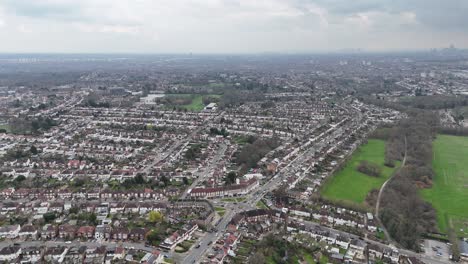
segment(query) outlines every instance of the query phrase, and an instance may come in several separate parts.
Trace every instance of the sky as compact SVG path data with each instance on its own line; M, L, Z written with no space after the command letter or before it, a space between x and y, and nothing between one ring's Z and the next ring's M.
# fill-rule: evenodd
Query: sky
M330 52L357 49L376 52L410 50L424 50L447 47L452 44L461 48L468 48L468 0L0 0L0 53L30 52L59 53L252 53L275 52Z

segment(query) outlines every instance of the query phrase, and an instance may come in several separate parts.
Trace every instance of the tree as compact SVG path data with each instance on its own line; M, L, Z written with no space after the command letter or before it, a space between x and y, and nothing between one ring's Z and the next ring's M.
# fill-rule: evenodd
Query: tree
M261 252L257 252L249 258L249 263L252 264L261 264L266 263L265 258L265 257Z
M189 182L187 177L183 177L182 181L183 179L183 184L185 185L189 185Z
M15 182L19 182L18 183L23 181L27 178L23 175L20 175L15 178Z
M97 224L97 217L95 213L91 213L88 217L88 220L90 224L95 225Z
M78 214L79 210L79 208L75 206L73 208L72 206L69 210L69 213L72 214Z
M161 177L161 182L165 183L164 184L164 186L168 186L170 180L164 175Z
M225 179L225 180L226 185L234 184L236 182L237 176L236 172L232 171L230 171L227 175Z
M47 212L49 213L45 213L43 216L44 221L47 223L49 223L56 219L56 215L55 212Z
M148 217L149 222L154 223L159 223L163 221L164 220L164 216L161 212L157 211L150 211Z
M134 177L134 179L135 183L140 185L146 183L146 182L142 174L140 173L138 174Z
M37 148L33 145L32 145L30 149L30 152L34 155L36 155L38 152Z
M161 240L162 239L160 234L155 230L153 228L146 236L146 238L149 243L154 246L157 246Z

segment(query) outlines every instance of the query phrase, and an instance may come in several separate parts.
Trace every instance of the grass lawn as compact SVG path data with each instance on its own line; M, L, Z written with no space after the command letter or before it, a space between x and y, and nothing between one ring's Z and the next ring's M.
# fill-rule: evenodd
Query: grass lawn
M203 98L204 96L217 97L221 97L221 95L213 94L208 94L204 95L200 94L166 94L166 96L172 96L189 97L193 97L190 104L183 105L179 105L178 107L190 111L198 112L203 110L205 106L203 103Z
M10 133L11 132L10 127L8 124L1 124L0 127L0 129L4 129L7 133Z
M239 202L237 203L245 201L247 199L244 197L240 197L236 198L222 198L221 201L226 202Z
M215 207L215 210L221 217L224 216L225 212L226 209L222 207Z
M422 197L433 205L437 212L437 218L440 231L447 232L448 227L452 226L455 232L465 237L468 237L468 137L464 137L443 135L438 135L436 140L433 143L433 166L435 173L435 177L433 180L433 188L421 190Z
M321 192L323 196L328 199L337 201L342 200L348 201L359 204L363 204L368 193L373 189L379 189L384 182L390 177L399 165L397 162L395 168L391 168L384 166L385 142L382 140L369 139L367 144L359 147L354 153L343 169L337 172L323 187ZM363 160L378 164L382 170L381 177L373 177L359 172L355 169Z
M303 253L303 257L306 263L309 264L315 264L314 258L308 253L304 251L301 253Z
M269 207L262 201L258 201L256 205L257 208L262 209L269 209Z

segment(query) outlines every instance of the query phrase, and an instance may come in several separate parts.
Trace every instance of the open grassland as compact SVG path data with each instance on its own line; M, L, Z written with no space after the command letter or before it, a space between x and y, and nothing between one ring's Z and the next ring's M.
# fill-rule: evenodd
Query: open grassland
M395 168L390 168L384 165L385 157L385 142L382 140L370 139L367 144L360 146L354 153L343 169L337 172L323 187L321 193L324 198L336 201L345 201L355 203L360 205L364 204L365 199L368 193L373 189L379 189L382 185L394 172L399 165L397 162ZM357 171L357 167L362 161L367 161L378 165L381 170L381 175L378 177L372 177Z
M433 166L435 173L435 177L433 180L433 188L421 190L422 197L433 205L437 212L437 218L440 231L447 232L449 227L453 227L454 231L463 236L468 237L468 137L453 136L445 135L438 135L433 144Z
M166 94L166 96L171 96L189 99L190 103L182 105L170 105L167 107L172 107L176 106L176 107L190 111L198 112L203 110L205 106L203 102L203 97L209 97L220 98L221 96L222 95L212 94L207 94L203 95L199 94Z

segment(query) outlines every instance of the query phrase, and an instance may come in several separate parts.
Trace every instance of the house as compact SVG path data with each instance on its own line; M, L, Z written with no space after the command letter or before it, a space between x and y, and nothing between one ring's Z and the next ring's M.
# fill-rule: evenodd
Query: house
M95 209L96 214L99 215L107 216L109 213L109 204L107 203L102 203L98 205L97 205Z
M14 202L4 202L1 209L1 214L7 214L11 212L15 212L19 206L19 204Z
M134 228L132 228L129 233L129 239L133 240L134 241L142 241L146 239L146 235L148 232L148 230L144 228L138 227Z
M351 240L347 237L342 235L339 235L336 237L335 244L344 249L348 249L350 241Z
M115 240L127 240L129 236L129 229L126 227L114 227L112 230L111 234L111 238Z
M228 186L220 187L198 188L188 189L188 193L190 197L199 198L210 198L228 196L232 196L243 195L248 193L258 186L260 184L256 178L251 179L241 183Z
M59 237L63 239L74 239L78 228L76 226L67 224L64 224L59 226L58 231Z
M96 226L95 231L95 236L93 236L97 239L110 239L111 235L111 230L112 230L111 226L106 224L107 225L100 225Z
M140 263L147 264L155 264L164 263L163 256L160 252L156 250L150 253L145 254L145 255L140 261Z
M369 244L368 246L368 250L369 258L371 258L375 260L384 258L383 257L383 249L379 246L375 244Z
M147 202L142 202L141 204L140 202L139 209L139 214L142 215L146 214L153 210L153 205L151 203Z
M106 251L106 246L91 246L87 248L85 254L85 259L84 263L104 263L105 258L107 250Z
M44 239L52 239L58 236L58 230L57 226L51 224L47 224L43 227L41 237Z
M79 246L72 246L68 251L65 257L64 262L65 263L75 264L79 264L83 263L85 256L86 246L82 246L78 247Z
M130 202L125 204L125 213L138 213L139 211L139 206L138 204L133 202Z
M4 199L9 198L14 194L15 190L14 188L7 188L0 191L0 196L4 198Z
M107 250L106 255L106 263L114 263L114 261L123 259L125 255L125 250L124 248L119 246L117 247L108 246L106 250Z
M49 212L53 212L62 213L63 211L64 204L61 202L52 202L51 204L50 202L49 208Z
M19 236L20 229L20 225L8 225L6 226L0 227L0 238L7 238L11 239L16 238Z
M31 246L29 247L23 248L22 247L20 257L21 255L21 263L39 263L42 257L42 251L40 247L36 246Z
M364 251L367 245L365 241L358 239L352 239L350 243L350 248L354 249L358 251Z
M18 246L9 246L2 248L0 251L0 260L1 262L12 263L16 261L19 257L21 253L21 248Z
M121 202L117 202L119 203L114 203L110 204L110 213L113 214L119 214L123 213L125 208L125 204Z
M82 226L78 228L77 232L77 236L81 238L93 238L94 236L95 231L95 227L93 226Z
M170 236L164 240L164 242L160 244L161 248L170 250L174 249L177 245L178 244L190 238L192 233L198 228L198 225L194 224L186 224L182 229L175 232Z
M32 225L25 225L20 229L19 233L19 237L23 239L31 238L33 239L37 239L38 235L38 232L37 228Z
M65 257L68 251L68 248L61 246L53 246L55 247L51 247L47 248L44 254L44 259L46 262L55 263L63 263L65 259Z

